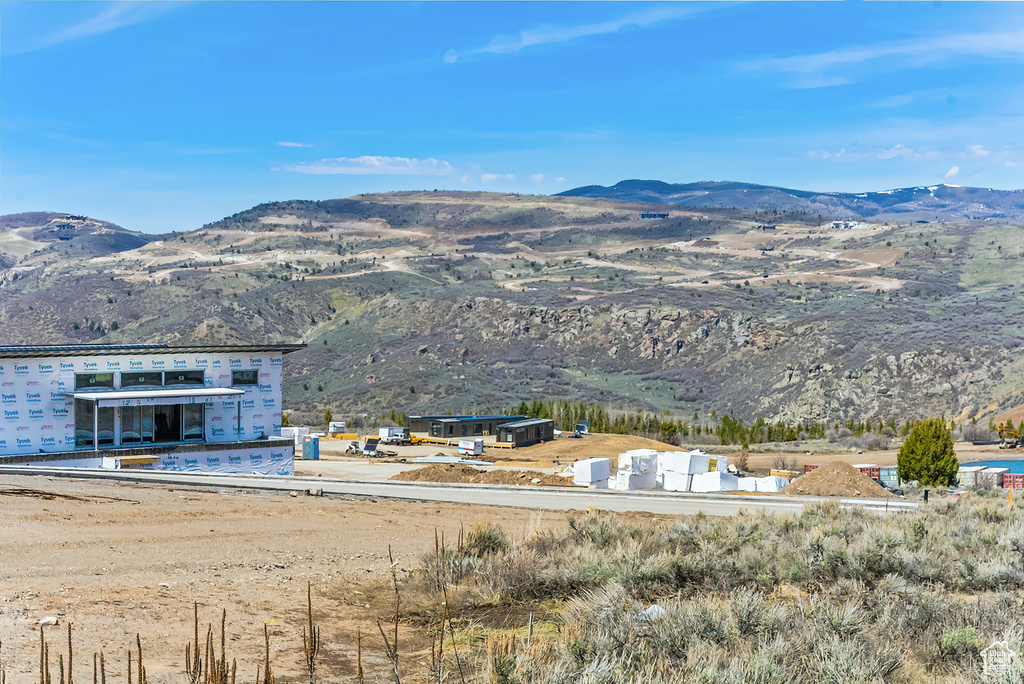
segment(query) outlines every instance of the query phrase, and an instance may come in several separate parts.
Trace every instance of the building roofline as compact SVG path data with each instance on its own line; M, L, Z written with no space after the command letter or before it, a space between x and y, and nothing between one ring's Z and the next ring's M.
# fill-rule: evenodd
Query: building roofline
M28 345L0 346L0 359L9 358L32 358L74 356L140 355L147 354L255 353L278 352L285 354L305 348L306 344L238 345L204 345L172 346L164 344L73 344L69 345Z
M530 419L507 423L499 426L499 428L521 427L535 424L553 422L552 419L535 418L537 419Z

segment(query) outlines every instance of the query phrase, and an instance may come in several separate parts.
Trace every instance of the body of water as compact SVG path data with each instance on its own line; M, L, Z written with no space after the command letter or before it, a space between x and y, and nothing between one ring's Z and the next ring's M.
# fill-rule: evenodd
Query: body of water
M961 462L961 467L972 466L1002 467L1009 468L1010 472L1015 473L1024 473L1024 458L1011 460L984 460L965 462Z

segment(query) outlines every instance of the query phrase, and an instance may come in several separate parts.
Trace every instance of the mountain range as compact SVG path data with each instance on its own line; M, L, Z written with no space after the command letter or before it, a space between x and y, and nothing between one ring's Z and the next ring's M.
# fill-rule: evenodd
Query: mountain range
M558 194L562 196L587 197L700 208L730 208L746 210L797 212L831 218L865 218L906 220L985 219L1024 221L1024 190L1009 191L948 185L923 186L862 193L816 192L730 181L705 181L683 184L676 184L653 180L625 180L609 187L595 185L580 187Z
M943 413L961 420L982 419L1024 403L1024 226L998 219L862 219L838 229L814 214L797 210L688 207L570 196L530 196L501 193L424 191L371 194L322 201L294 200L261 204L192 231L157 236L140 234L101 220L70 214L18 214L0 219L0 344L305 342L309 347L286 357L285 397L288 410L307 412L489 413L540 397L600 402L621 412L638 408L687 418L716 411L746 420L910 420Z

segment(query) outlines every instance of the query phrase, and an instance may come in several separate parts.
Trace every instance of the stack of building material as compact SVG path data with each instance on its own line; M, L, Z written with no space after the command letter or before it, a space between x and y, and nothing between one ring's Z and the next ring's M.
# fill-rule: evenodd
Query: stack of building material
M689 452L671 451L669 452L659 452L657 456L657 468L656 472L657 486L670 491L688 491L690 470L690 459Z
M757 478L751 477L739 477L737 484L737 491L752 492L757 491L756 485L757 481Z
M1009 473L1009 468L1001 467L988 467L983 470L976 473L975 478L976 486L981 487L1002 487L1005 473Z
M739 483L740 478L729 473L719 471L710 472L692 475L690 492L699 492L738 491Z
M789 484L788 479L778 476L767 476L769 477L751 478L756 480L756 491L761 492L772 493L780 491Z
M310 431L308 427L294 427L289 426L281 428L281 436L285 438L292 438L296 446L297 447L301 448L303 437L309 435Z
M658 452L652 449L637 449L625 452L619 456L619 466L614 479L613 488L621 490L650 489L657 487L657 460Z
M610 466L607 458L590 458L592 459L580 460L575 462L572 467L573 479L575 485L582 486L593 486L599 488L609 488L609 478Z
M683 473L671 471L661 472L659 471L657 475L659 486L667 491L683 492L690 491L691 481L693 476L688 473Z

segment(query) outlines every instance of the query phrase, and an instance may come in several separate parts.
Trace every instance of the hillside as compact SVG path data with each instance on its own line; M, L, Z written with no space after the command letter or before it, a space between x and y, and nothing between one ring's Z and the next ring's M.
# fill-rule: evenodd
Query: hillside
M738 182L708 181L684 184L673 184L651 180L627 180L610 187L595 185L568 190L558 195L563 196L615 199L630 202L647 202L678 206L708 208L730 208L766 212L801 213L828 218L874 218L943 220L948 219L994 219L1024 222L1024 190L1008 191L947 185L904 188L878 192L854 193L823 193Z
M28 212L0 216L0 268L10 268L13 264L12 260L30 255L46 253L52 256L72 255L75 259L84 256L102 256L137 248L149 243L155 237L127 230L115 224L83 216L48 212Z
M260 205L189 233L155 239L132 248L95 254L50 241L33 250L0 248L8 265L0 268L0 344L99 342L306 342L309 348L287 356L285 402L291 410L351 412L486 412L532 399L559 396L691 417L695 411L788 420L905 419L945 413L961 419L993 415L1023 403L1024 228L1011 222L968 220L920 223L869 220L843 231L802 213L776 218L774 229L761 230L762 212L667 207L665 219L640 219L651 205L586 198L443 192L402 192L324 201L287 201ZM4 216L5 236L32 229Z

